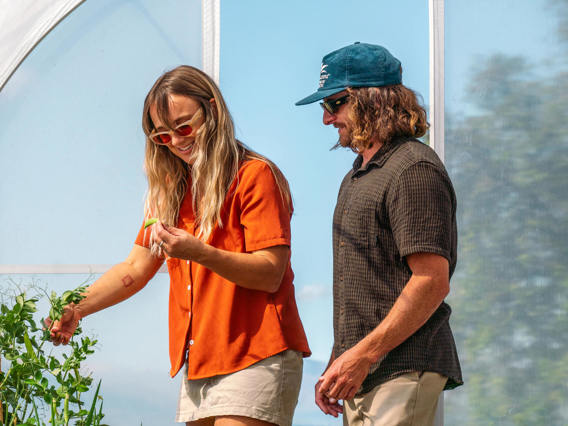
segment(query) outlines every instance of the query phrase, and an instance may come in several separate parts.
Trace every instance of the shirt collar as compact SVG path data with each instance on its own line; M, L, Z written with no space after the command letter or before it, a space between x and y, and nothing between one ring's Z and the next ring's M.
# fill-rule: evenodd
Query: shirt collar
M404 138L397 138L381 146L379 150L375 153L369 162L363 167L361 167L363 160L362 154L357 156L353 163L353 173L363 173L367 171L372 165L378 167L382 167L395 150L403 143L410 139Z

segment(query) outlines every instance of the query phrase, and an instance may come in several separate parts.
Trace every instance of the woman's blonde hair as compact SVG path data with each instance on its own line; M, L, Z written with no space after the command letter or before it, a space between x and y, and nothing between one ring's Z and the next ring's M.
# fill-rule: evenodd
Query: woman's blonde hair
M409 137L418 138L425 134L429 126L425 109L418 101L418 96L415 92L401 84L378 87L358 88L348 88L347 91L350 96L348 116L350 121L351 142L349 146L353 151L357 152L370 147L373 142L385 144L397 137Z
M236 179L241 162L256 159L266 162L270 167L274 175L284 202L291 212L291 198L288 183L278 168L266 158L250 150L235 138L233 121L219 89L212 79L200 70L190 66L180 66L160 76L146 96L143 110L142 125L146 138L145 159L144 166L148 180L148 190L145 209L145 217L157 217L164 223L176 226L181 204L187 192L188 181L191 182L192 201L198 229L198 237L207 240L216 224L222 227L221 209L231 184ZM173 154L167 146L154 144L147 136L155 130L149 110L153 105L160 120L172 127L176 127L169 121L170 95L179 95L188 97L198 102L204 114L204 121L197 131L190 159L190 165Z

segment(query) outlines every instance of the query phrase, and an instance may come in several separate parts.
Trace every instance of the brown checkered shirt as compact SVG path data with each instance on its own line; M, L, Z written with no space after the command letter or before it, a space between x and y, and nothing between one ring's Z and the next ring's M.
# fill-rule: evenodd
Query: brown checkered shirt
M449 177L441 161L431 148L417 140L399 139L383 145L370 161L362 168L362 157L358 156L341 184L333 220L334 292L333 316L334 326L334 353L337 357L360 341L383 320L404 288L412 273L405 260L406 255L422 252L439 254L449 260L451 276L455 268L457 253L456 197ZM448 377L446 390L463 384L455 343L449 324L451 308L444 302L421 328L372 367L359 392L364 394L380 384L410 371L433 371Z

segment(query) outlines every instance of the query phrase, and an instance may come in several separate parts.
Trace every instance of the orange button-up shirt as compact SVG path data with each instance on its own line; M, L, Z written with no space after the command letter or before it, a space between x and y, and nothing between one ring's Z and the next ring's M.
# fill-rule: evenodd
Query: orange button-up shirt
M175 258L166 258L170 279L169 314L169 349L171 365L171 377L175 376L184 363L188 354L188 379L196 379L235 372L287 349L294 349L309 357L310 351L295 300L292 269L289 262L278 292L272 293L240 287L197 263ZM229 190L222 209L222 228L216 225L207 243L217 248L235 252L250 252L280 245L290 245L290 212L283 202L273 174L266 162L251 159L241 165L237 177ZM195 235L196 231L191 192L189 188L181 206L177 227ZM149 248L150 232L142 227L135 242L139 245Z

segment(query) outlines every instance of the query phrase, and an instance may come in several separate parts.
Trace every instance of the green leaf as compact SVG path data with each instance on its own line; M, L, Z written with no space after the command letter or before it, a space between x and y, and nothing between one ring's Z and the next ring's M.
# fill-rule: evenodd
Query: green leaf
M78 383L80 384L77 384L76 389L79 392L84 393L82 392L87 392L89 389L90 388L86 385L82 383Z
M38 361L37 357L33 349L33 347L28 334L26 331L24 334L24 342L26 349L27 352L31 359L35 360L33 361Z
M8 360L12 361L18 358L19 356L19 355L16 350L16 352L9 350L4 353L4 357Z
M97 386L89 412L85 422L86 425L91 425L93 421L93 416L95 412L96 405L99 392L101 383L101 381L99 381L98 386Z
M158 221L158 218L151 218L145 221L144 228L146 228L152 225Z
M30 330L33 332L37 331L40 329L37 326L36 322L32 319L30 317L29 322L30 326Z
M35 303L33 300L29 300L24 303L24 308L30 312L36 312L37 310L37 308Z
M71 300L72 295L73 297L73 292L68 290L62 294L61 298L66 304L70 302Z

